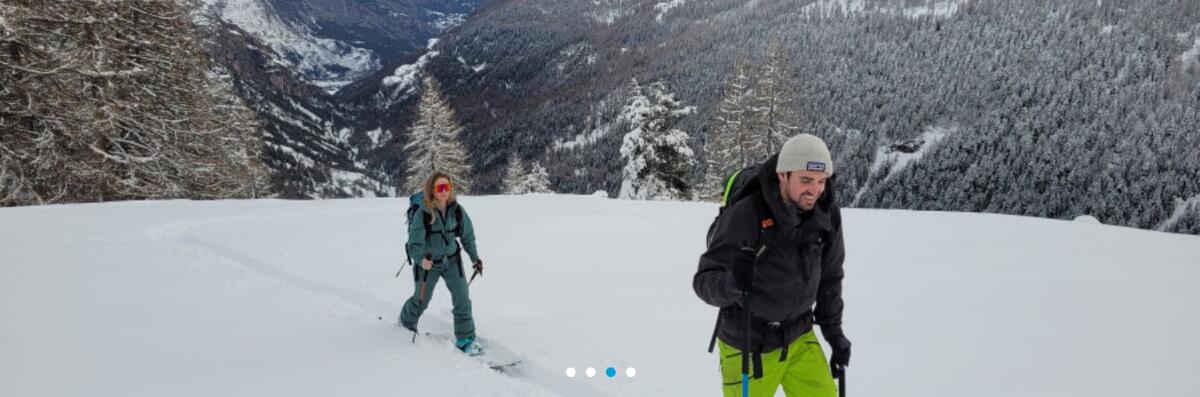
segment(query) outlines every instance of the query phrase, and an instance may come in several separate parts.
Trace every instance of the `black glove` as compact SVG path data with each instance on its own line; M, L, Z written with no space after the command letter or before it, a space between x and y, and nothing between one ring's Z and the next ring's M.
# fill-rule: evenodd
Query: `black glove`
M755 258L753 249L749 248L743 248L737 258L733 261L731 271L736 287L743 293L751 291L752 282L755 274Z
M843 335L835 335L826 339L831 349L830 367L833 378L841 378L844 374L849 362L851 342Z
M475 272L482 276L483 270L483 263L481 259L476 259L473 263L473 268Z

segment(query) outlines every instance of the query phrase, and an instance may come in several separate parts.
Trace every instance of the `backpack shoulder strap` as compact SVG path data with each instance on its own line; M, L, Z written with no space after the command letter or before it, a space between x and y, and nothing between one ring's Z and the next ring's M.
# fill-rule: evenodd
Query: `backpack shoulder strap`
M432 232L432 227L433 215L426 211L420 211L422 214L422 219L425 231L428 237Z
M726 208L730 203L729 201L731 192L733 188L734 183L743 170L739 170L726 179L725 183L721 201L720 204L720 208Z
M764 195L760 192L756 192L752 198L755 212L760 221L760 230L758 242L758 247L756 251L756 264L759 257L763 255L768 247L774 244L777 235L774 221L767 206Z
M454 231L456 237L462 237L462 206L455 202L454 207L453 216L456 225Z

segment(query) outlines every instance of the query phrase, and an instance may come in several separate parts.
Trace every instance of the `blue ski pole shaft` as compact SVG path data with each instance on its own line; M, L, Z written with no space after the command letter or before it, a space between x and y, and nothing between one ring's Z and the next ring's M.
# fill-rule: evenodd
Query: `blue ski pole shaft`
M742 350L742 393L743 397L749 397L749 367L751 343L752 343L751 330L751 326L752 316L750 312L750 296L749 291L743 291L743 302L746 315L746 321L744 326L745 336L745 343Z

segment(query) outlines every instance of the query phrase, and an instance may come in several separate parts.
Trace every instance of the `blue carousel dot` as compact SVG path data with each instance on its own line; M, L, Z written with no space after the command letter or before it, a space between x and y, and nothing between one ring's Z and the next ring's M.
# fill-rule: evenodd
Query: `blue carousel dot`
M616 369L613 367L608 367L605 372L608 377L612 378L616 376Z

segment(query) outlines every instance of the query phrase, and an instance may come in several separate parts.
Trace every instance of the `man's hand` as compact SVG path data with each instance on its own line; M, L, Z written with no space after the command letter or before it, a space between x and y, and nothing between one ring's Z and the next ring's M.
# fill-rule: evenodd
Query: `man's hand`
M477 273L481 276L482 276L483 270L483 261L480 259L476 259L473 263L473 268L475 273Z
M431 269L433 265L433 262L429 259L422 259L421 265L422 269L426 270L427 271Z
M749 248L743 248L737 258L732 264L731 272L735 283L738 289L744 293L750 291L755 271L755 258L753 249Z
M832 351L830 362L831 373L834 378L841 378L844 374L850 358L850 352L851 342L844 336L837 336L828 341Z

